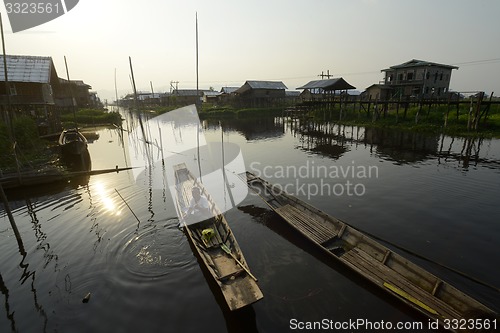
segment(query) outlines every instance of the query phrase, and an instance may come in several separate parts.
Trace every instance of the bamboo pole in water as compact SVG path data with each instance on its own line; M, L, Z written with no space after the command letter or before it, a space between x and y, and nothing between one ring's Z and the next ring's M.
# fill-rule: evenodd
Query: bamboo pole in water
M131 57L129 55L129 62L131 74L131 78L134 94L134 102L135 110L138 111L137 91L135 81L132 63ZM139 121L144 140L146 144L150 144L149 143L147 139L142 120L142 117L140 113L139 114Z
M74 117L75 128L78 130L78 125L76 119L75 103L73 93L73 91L70 79L68 67L67 63L66 56L64 56L64 60L66 72L67 76L68 84L70 90L71 104Z
M114 79L115 91L116 105L117 109L119 106L119 102L117 90L117 84L116 73L116 69L115 67Z
M197 95L196 105L199 106L199 68L198 63L199 65L198 58L198 26L197 11L196 14L196 97Z
M0 198L2 201L12 228L14 232L16 239L18 243L19 250L22 255L26 254L20 233L18 229L11 211L10 208L7 197L6 196L1 183L0 184Z
M9 131L9 135L11 139L12 142L14 138L14 133L12 124L11 115L11 106L10 87L8 77L7 62L6 57L5 40L4 35L2 18L0 12L0 28L2 41L3 59L4 73L5 81L5 85L7 100L7 118Z

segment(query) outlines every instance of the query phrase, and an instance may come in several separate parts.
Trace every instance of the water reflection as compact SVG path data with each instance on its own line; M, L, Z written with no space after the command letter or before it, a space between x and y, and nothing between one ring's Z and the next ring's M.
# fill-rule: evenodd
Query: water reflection
M121 210L117 206L115 199L111 194L112 193L111 189L105 187L104 183L100 181L96 181L96 182L92 184L92 188L95 194L97 199L108 213L111 215L119 216L121 214ZM89 190L88 192L90 199L92 198ZM92 205L92 199L91 202L91 207Z
M439 136L430 134L424 134L416 132L409 132L375 128L366 128L363 143L372 147L375 146L375 153L386 160L392 161L398 164L411 164L418 163L437 156L439 141Z
M162 137L145 147L143 142L131 139L126 129L139 127L137 114L126 114L123 129L102 129L99 140L88 146L96 169L114 168L115 164L135 166L128 158L133 154L146 161L156 158L158 163L146 163L137 182L132 172L94 176L81 182L43 188L39 193L21 193L17 201L10 202L23 239L18 244L8 223L0 226L0 295L3 299L0 330L25 332L62 331L158 331L170 327L178 331L199 331L210 327L222 332L284 331L290 318L299 317L313 320L319 315L344 320L365 315L372 319L419 320L414 313L407 313L356 275L321 258L307 243L288 229L256 198L247 198L248 202L226 214L233 231L262 283L265 299L242 312L234 313L225 310L223 301L218 305L200 270L187 239L177 227L178 222L166 183L162 152L170 149L167 140L185 140L171 128L144 127L149 138ZM245 154L262 163L301 166L309 159L317 165L352 165L352 161L381 167L381 179L366 184L369 192L362 198L311 196L311 204L385 238L495 284L498 268L482 258L497 258L494 246L499 230L494 218L498 213L498 192L493 181L500 171L500 141L493 140L430 135L299 120L278 117L262 119L223 120L224 142L237 142ZM221 140L221 122L208 120L202 123L212 139ZM468 290L498 308L498 298L469 284ZM80 299L88 292L92 292L92 300L83 306ZM193 311L200 315L198 322L190 322ZM7 220L0 206L0 221ZM160 178L151 177L157 170ZM119 189L124 201L114 190ZM143 156L147 148L150 157Z
M204 129L209 130L216 130L220 129L220 123L223 123L224 131L233 131L241 134L247 141L260 140L264 140L283 137L285 133L285 125L281 118L269 117L265 117L263 118L233 119L226 119L221 121L210 119L203 121Z
M320 122L309 119L282 117L269 117L254 119L223 119L224 129L242 134L247 141L252 141L278 139L284 137L287 133L297 140L296 148L305 152L337 160L353 149L363 146L368 148L370 152L384 160L392 162L397 165L410 165L423 163L429 160L438 160L438 164L449 165L466 171L472 168L484 167L491 169L500 170L500 148L494 139L488 139L473 137L453 137L437 134L368 127L361 127L350 125L340 125L333 122ZM205 120L204 125L206 129L216 131L219 127L219 121Z

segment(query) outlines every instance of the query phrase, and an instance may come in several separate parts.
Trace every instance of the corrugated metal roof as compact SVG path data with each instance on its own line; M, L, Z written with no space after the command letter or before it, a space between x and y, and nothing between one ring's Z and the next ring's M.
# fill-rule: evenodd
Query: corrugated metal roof
M176 90L173 90L172 95L179 96L189 97L192 96L199 96L201 97L204 92L208 92L211 90L204 90L200 89L199 88L198 93L196 89L180 89Z
M222 87L221 92L222 93L230 94L231 93L235 92L239 87Z
M51 57L27 56L7 55L6 58L8 76L9 82L20 82L43 83L50 83L52 67L53 66ZM5 81L5 77L3 67L3 55L0 55L0 81Z
M343 78L333 78L335 79L317 80L312 81L308 82L306 85L296 88L299 89L316 89L320 88L324 90L342 90L355 89L355 87L346 82Z
M247 84L253 89L263 89L270 90L277 89L275 90L287 89L287 87L280 81L246 81L245 85L246 84Z
M288 88L280 81L246 81L244 85L237 89L235 92L241 94L252 89L274 90L284 90Z
M84 82L85 81L79 80L70 80L71 83L78 87L84 87L88 89L92 89L92 87ZM60 83L63 84L68 84L69 81L66 79L62 78L58 78ZM138 94L140 93L139 91ZM10 78L10 75L9 76Z
M220 92L216 91L203 91L203 95L206 96L217 96L221 94Z
M458 67L456 66L442 64L426 61L415 59L411 60L399 65L392 66L388 69L381 70L384 71L388 71L393 69L397 69L415 67L431 66L440 67L451 69L458 69Z
M299 97L301 92L297 91L285 91L285 95L288 97Z

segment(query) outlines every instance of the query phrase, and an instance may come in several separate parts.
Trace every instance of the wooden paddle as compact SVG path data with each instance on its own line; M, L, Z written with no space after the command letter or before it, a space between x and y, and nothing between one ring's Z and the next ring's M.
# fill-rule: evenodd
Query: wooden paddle
M232 257L243 269L247 272L250 277L256 281L258 281L256 277L235 257L232 253L230 248L226 245L225 244L221 244L221 249Z

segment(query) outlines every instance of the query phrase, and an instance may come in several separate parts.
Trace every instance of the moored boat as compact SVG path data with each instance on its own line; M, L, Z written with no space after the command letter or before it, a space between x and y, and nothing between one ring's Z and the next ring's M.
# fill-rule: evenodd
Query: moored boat
M498 313L436 276L373 239L355 228L286 193L279 187L273 185L248 171L243 177L250 189L257 193L273 211L277 213L285 222L296 230L312 243L333 258L361 275L389 294L394 296L433 320L437 320L442 327L451 331L458 331L457 328L464 327L468 329L481 327L487 330L498 326Z
M83 134L76 128L71 129L63 130L59 137L58 143L61 149L61 153L63 156L72 157L80 155L87 152L88 144L87 140Z
M193 188L197 187L208 203L207 213L204 218L193 218L188 214L181 219L180 223L191 244L200 260L200 265L204 266L220 289L230 311L239 309L251 304L263 298L262 292L257 284L257 280L251 272L243 254L224 216L217 207L202 183L195 178L183 163L174 166L176 189L176 196L175 201L177 210L180 215L188 211L193 199Z

